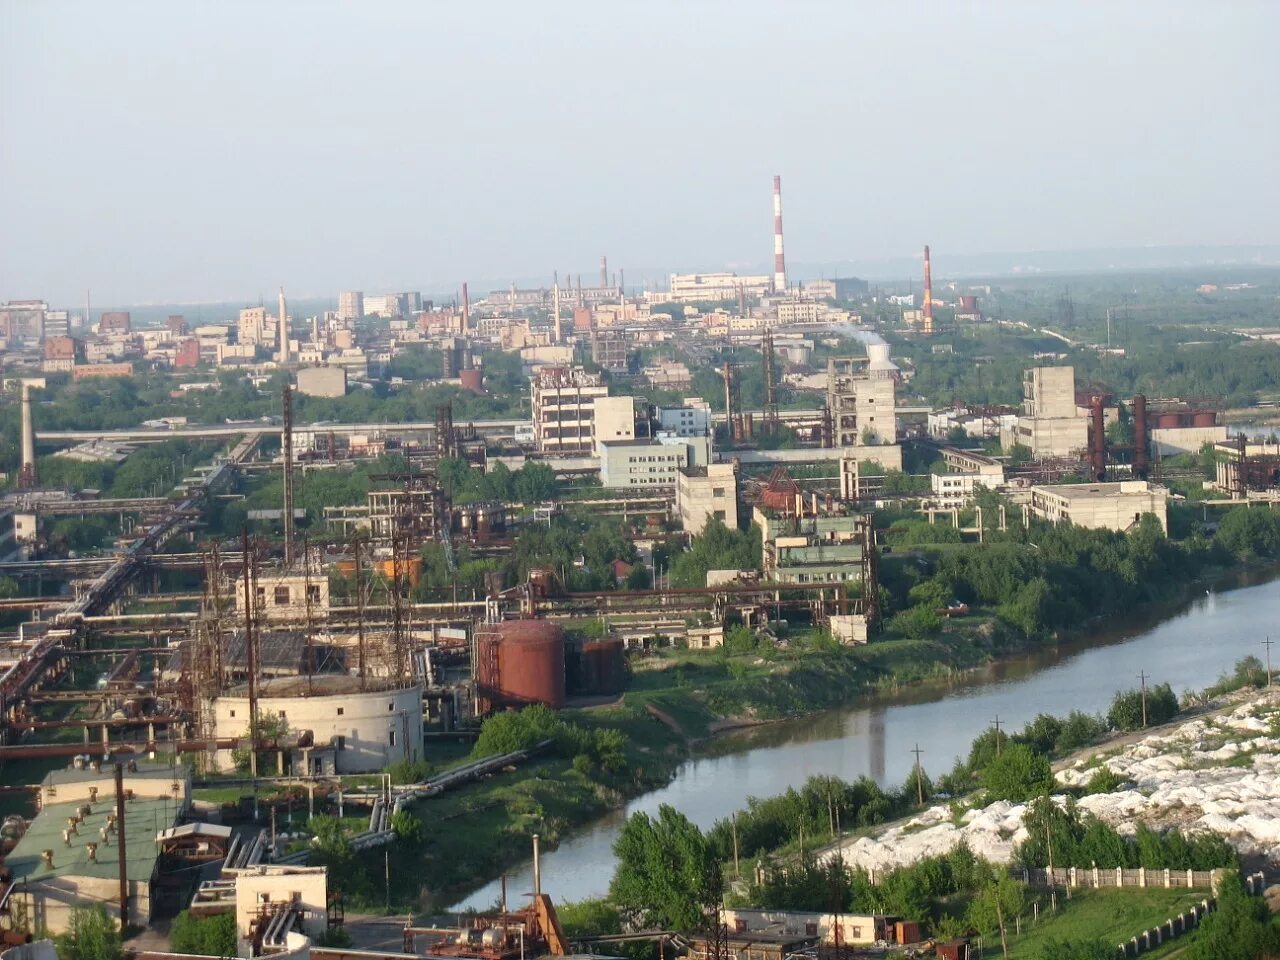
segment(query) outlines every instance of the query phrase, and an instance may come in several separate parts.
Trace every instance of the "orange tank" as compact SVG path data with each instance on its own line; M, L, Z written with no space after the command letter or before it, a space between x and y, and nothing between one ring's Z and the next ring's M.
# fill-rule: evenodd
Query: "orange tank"
M538 620L514 620L484 627L476 635L476 678L477 696L482 711L540 703L556 709L563 708L565 700L565 646L563 629L554 623Z

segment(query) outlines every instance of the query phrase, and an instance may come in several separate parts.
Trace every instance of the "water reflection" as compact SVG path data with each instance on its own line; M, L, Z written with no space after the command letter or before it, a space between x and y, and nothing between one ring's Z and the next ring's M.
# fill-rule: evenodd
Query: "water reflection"
M662 803L672 804L704 828L743 805L749 796L771 796L816 774L830 774L849 779L865 775L892 787L904 783L914 764L912 748L919 743L926 772L943 773L997 714L1005 730L1016 730L1040 712L1105 711L1117 689L1136 686L1139 670L1180 692L1207 686L1242 656L1258 653L1280 610L1280 580L1245 586L1276 574L1269 571L1227 579L1181 609L1150 613L1109 628L1090 631L1076 641L997 663L948 685L931 684L875 698L870 703L805 719L738 732L716 740L706 753L684 764L670 785L632 801L626 809L603 818L543 856L543 887L561 900L574 900L606 893L613 868L612 843L626 814L639 810L654 813ZM464 906L487 907L498 898L496 880L464 901ZM512 889L529 890L530 878L527 867L515 871Z

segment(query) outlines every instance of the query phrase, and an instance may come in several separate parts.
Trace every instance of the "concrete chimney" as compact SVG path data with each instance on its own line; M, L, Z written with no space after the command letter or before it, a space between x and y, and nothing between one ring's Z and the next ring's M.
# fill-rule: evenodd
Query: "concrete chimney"
M783 236L781 191L780 176L776 175L773 178L774 244L774 274L773 285L775 294L784 294L787 289Z
M607 289L609 285L607 261L607 256L602 256L600 263L600 285L601 289Z
M289 363L289 335L286 308L286 301L283 286L279 290L278 307L279 345L280 361L282 365Z
M557 344L561 343L560 318L560 290L557 273L553 279L553 302L552 325L552 332L553 342Z
M21 390L21 464L19 476L19 488L24 489L32 489L38 485L34 447L34 434L32 420L30 392L30 384L23 382Z
M924 249L923 270L923 313L922 334L930 337L934 332L930 250L929 246L925 245Z
M469 303L468 286L466 282L462 283L462 301L461 308L462 312L461 323L461 334L466 337L469 333L470 306Z

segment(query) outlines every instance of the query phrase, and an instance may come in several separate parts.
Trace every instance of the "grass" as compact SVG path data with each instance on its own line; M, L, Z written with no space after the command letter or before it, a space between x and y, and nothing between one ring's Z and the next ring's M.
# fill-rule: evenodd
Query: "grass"
M1048 943L1100 940L1112 946L1126 941L1144 930L1160 924L1205 897L1205 891L1170 890L1147 888L1128 888L1120 890L1073 890L1071 901L1065 901L1059 896L1057 913L1046 915L1042 907L1039 922L1019 935L1010 934L1010 960L1035 960ZM1171 943L1169 948L1187 944L1185 937ZM1153 951L1143 956L1158 957L1164 950ZM992 943L999 955L998 938Z

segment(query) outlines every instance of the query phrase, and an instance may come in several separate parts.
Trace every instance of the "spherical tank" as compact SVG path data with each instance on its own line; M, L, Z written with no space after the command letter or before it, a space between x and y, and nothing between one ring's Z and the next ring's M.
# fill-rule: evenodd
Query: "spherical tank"
M517 620L502 623L496 626L498 649L498 698L508 705L541 703L556 709L563 707L565 700L565 657L563 629L554 623L536 620Z
M1192 423L1193 427L1212 427L1216 425L1216 413L1212 411L1198 411L1193 414Z
M483 372L478 369L462 369L459 373L460 386L464 389L476 393L483 393Z
M622 640L611 639L605 640L584 642L581 647L579 672L580 676L581 692L586 693L611 694L621 692L625 677L625 662L624 645Z

